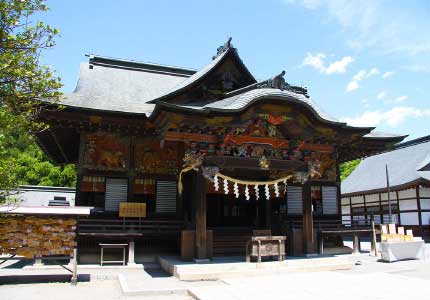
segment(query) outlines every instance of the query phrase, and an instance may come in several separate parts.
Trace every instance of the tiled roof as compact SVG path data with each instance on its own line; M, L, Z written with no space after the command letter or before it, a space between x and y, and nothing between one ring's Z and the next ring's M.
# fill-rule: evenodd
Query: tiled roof
M414 144L388 152L365 158L359 165L342 183L341 190L343 194L358 193L386 188L386 173L385 166L388 165L390 186L394 187L413 182L420 179L426 180L430 180L430 170L427 170L427 167L430 163L430 139L418 144Z
M80 67L80 73L78 82L74 92L65 95L62 104L68 106L100 110L123 112L143 113L148 115L154 110L154 105L146 102L163 94L177 84L187 79L192 71L184 69L184 71L170 67L159 66L155 65L134 63L125 65L121 62L117 64L107 63L92 62L91 59L89 63L82 63Z

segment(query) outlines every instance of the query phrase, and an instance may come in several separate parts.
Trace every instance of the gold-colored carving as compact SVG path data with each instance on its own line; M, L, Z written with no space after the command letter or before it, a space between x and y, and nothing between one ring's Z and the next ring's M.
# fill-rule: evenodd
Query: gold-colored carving
M263 154L259 160L259 166L263 169L269 169L270 164L269 163L269 162L265 156Z

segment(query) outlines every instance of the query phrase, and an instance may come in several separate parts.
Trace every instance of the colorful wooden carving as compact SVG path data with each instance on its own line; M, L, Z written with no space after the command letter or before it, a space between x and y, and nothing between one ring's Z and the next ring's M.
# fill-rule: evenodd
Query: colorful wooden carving
M168 131L163 134L163 138L167 141L189 141L200 142L213 143L217 143L218 140L216 136L212 135L193 133L181 132L169 131Z
M269 145L275 148L288 148L288 142L287 140L271 138L272 137L261 137L257 136L241 135L228 135L224 138L223 145L233 144L235 145L252 144Z
M104 192L105 190L105 179L104 177L96 176L83 176L81 183L80 190L84 192Z
M177 144L173 142L165 142L161 148L160 142L156 140L149 140L147 141L140 141L136 143L134 156L135 158L135 165L136 171L140 173L163 174L170 174L174 175L178 172L177 149Z
M156 181L152 179L146 179L138 178L140 179L135 179L135 185L134 194L153 195L155 194L156 188Z
M129 148L128 138L118 137L111 134L103 133L95 133L91 134L87 134L86 137L84 157L84 167L88 169L115 171L123 171L127 168Z

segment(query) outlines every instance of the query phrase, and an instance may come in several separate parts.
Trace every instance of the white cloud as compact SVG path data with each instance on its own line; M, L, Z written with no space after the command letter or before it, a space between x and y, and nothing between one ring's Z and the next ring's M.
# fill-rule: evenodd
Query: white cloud
M308 52L301 65L307 65L312 67L322 73L329 75L337 73L345 73L348 65L355 60L350 56L346 56L337 61L332 62L326 67L325 59L326 55L323 53L318 53L314 55Z
M384 103L387 104L398 103L403 102L409 98L408 96L404 95L397 97L393 99L388 99L384 100Z
M388 72L384 72L382 76L382 79L385 79L394 75L396 73L393 71L386 71Z
M365 79L367 79L371 77L380 73L379 69L375 67L368 71L364 70L361 70L353 76L352 80L349 82L346 88L346 92L350 92L359 88L359 82Z
M344 57L340 60L332 63L327 67L325 71L327 74L340 73L345 73L346 71L347 66L355 60L351 57L349 56L345 56L347 57Z
M368 72L367 77L370 77L374 75L378 75L380 73L379 69L374 67L375 68L373 68Z
M378 93L377 98L379 100L381 100L386 97L386 92L384 91L380 91L382 92Z
M302 65L308 65L320 71L320 72L324 72L325 68L324 63L325 54L321 53L315 54L317 55L312 55L309 51L303 61Z
M314 10L321 9L326 16L340 25L347 38L347 43L350 47L359 49L368 48L380 50L385 54L400 54L412 57L421 54L430 53L430 37L427 30L423 30L430 27L430 22L425 7L413 5L407 6L395 1L389 4L382 0L362 1L340 0L298 0L293 2L299 3L306 8Z
M352 81L350 82L349 82L346 88L346 91L349 92L353 91L359 88L359 85L357 81Z
M396 127L405 121L412 118L419 118L426 117L430 116L430 109L420 109L413 107L398 106L400 107L395 107L387 111L367 111L362 114L355 117L343 118L343 122L344 121L351 125L356 126L375 126L385 124L391 127Z
M364 70L360 70L358 73L353 76L353 80L356 81L360 81L365 78L366 74L366 71Z

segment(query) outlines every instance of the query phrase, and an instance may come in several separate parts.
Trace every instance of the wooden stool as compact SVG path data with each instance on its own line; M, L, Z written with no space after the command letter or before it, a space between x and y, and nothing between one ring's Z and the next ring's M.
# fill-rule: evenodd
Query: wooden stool
M103 263L122 263L125 267L126 259L126 254L125 256L126 251L126 247L128 247L128 244L109 244L99 243L99 245L101 248L101 258L100 263L102 267L103 265ZM103 259L104 253L104 249L116 249L118 248L122 248L123 250L123 259L120 261L107 261Z

